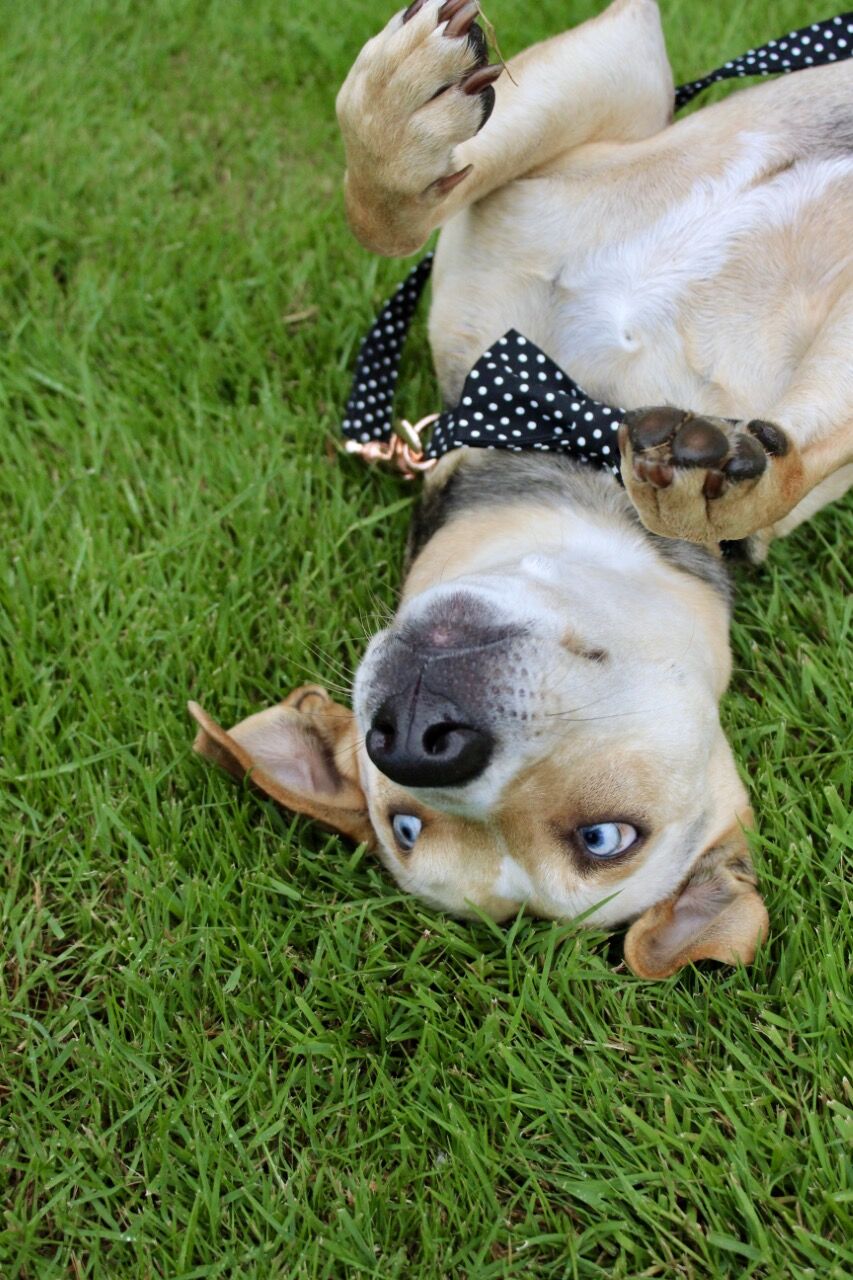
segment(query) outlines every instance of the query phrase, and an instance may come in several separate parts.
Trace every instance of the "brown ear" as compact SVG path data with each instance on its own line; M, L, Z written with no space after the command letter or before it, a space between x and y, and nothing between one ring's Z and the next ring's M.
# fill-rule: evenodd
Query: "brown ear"
M743 830L736 828L702 855L685 882L673 897L652 907L632 924L625 937L624 956L632 971L642 978L665 978L685 965L705 958L732 964L753 962L758 942L767 938L769 920L765 906L755 887L755 879Z
M352 710L333 702L320 686L305 686L293 692L283 702L251 716L226 732L195 702L188 703L189 712L200 726L193 749L240 780L248 777L254 786L288 809L306 815L360 843L374 844L374 834L358 777L357 754L357 731Z

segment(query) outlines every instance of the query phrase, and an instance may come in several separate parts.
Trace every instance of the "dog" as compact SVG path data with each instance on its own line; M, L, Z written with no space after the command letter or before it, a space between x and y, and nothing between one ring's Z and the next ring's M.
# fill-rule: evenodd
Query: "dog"
M415 0L362 49L337 98L347 162L344 194L351 227L364 246L383 255L411 255L440 226L428 333L444 402L454 404L477 357L511 327L526 335L600 401L629 408L619 431L622 480L552 455L461 449L446 456L429 476L412 530L402 602L390 626L372 639L355 678L353 712L311 685L226 732L194 704L198 750L285 805L374 848L396 881L437 909L504 920L520 911L606 927L628 923L624 956L635 974L660 978L697 959L750 963L769 925L749 856L750 807L717 710L730 675L730 591L718 544L743 539L753 560L853 482L853 62L759 84L673 124L673 83L655 0L616 0L602 14L495 67L487 67L475 0Z

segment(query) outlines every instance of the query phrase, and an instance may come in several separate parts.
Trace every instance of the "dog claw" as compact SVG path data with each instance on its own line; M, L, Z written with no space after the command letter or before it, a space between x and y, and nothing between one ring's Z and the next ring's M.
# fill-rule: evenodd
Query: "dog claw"
M468 0L445 0L445 2L439 10L437 17L437 23L440 24L447 21L451 18L463 7L470 1Z
M432 183L426 188L425 195L432 194L442 197L446 195L468 176L474 166L470 164L457 172L443 176Z
M674 475L673 468L669 465L657 462L649 465L647 469L647 479L655 488L660 489L667 488L672 483Z
M403 25L411 19L421 10L426 2L426 0L412 0L412 2L404 11L402 19Z
M674 476L673 468L669 465L661 462L638 459L634 465L635 474L639 479L651 484L654 488L661 489L669 487L673 480Z
M723 491L725 478L722 472L715 470L709 470L706 476L703 486L703 496L708 499L713 500L719 498Z
M473 95L478 93L491 84L502 74L503 64L497 64L478 68L462 81L459 86L465 94Z
M458 8L447 22L443 33L446 38L456 38L466 35L479 13L479 6L475 0L467 0L462 6Z

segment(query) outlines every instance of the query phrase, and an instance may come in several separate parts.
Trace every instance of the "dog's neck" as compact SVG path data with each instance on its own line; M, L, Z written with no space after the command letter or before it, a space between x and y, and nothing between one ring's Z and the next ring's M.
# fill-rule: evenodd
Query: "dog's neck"
M427 484L421 508L413 523L410 550L412 561L402 594L404 603L436 586L476 579L502 583L520 600L526 589L576 595L575 607L582 611L584 593L595 592L599 599L610 590L627 627L638 635L638 642L663 653L690 647L690 661L702 669L717 697L724 691L730 672L728 637L731 598L728 575L717 551L649 534L640 523L622 487L609 475L550 456L511 456L479 451L467 451L444 462Z

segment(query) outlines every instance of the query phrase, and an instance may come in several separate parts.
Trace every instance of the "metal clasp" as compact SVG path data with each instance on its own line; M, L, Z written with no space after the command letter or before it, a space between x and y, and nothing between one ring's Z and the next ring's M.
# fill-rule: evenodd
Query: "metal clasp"
M346 452L360 457L368 464L382 463L397 471L405 480L412 480L419 474L428 472L436 465L437 459L424 458L423 435L440 415L433 412L412 425L406 418L395 423L393 436L386 442L372 440L365 442L348 440L345 445Z

